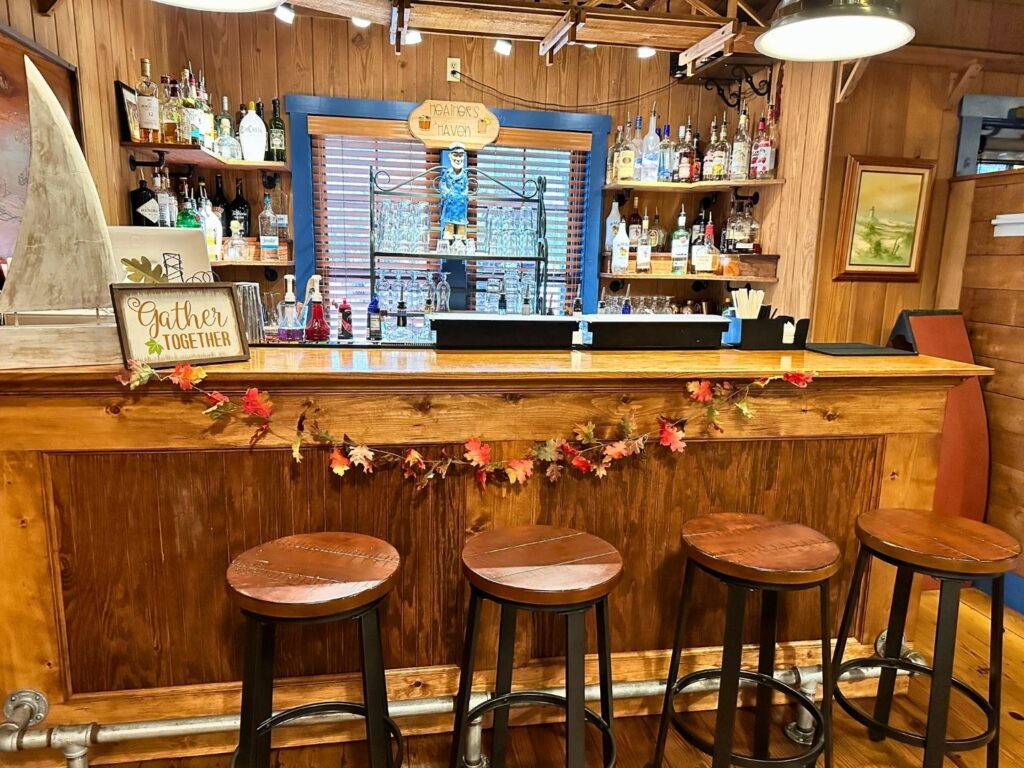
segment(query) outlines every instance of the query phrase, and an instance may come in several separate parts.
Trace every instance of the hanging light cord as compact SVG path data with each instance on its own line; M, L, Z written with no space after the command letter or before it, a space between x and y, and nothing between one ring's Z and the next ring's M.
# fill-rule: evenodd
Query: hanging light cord
M452 72L458 74L461 80L465 81L472 87L489 95L501 97L514 103L518 102L530 106L566 111L576 111L580 108L578 100L575 104L567 104L529 99L506 93L496 87L478 80L464 72L453 68ZM676 80L671 80L663 85L632 96L600 102L588 102L587 106L591 109L617 106L630 104L663 92L678 84Z

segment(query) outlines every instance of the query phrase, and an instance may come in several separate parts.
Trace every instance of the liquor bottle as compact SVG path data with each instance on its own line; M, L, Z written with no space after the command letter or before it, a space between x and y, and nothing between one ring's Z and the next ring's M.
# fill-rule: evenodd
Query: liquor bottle
M179 144L191 144L195 126L194 115L195 111L195 100L192 90L191 74L187 68L182 70L179 81L181 103L180 116L178 126Z
M157 84L151 79L151 67L149 58L142 58L141 63L141 79L136 85L140 140L144 142L160 142L160 115L159 92Z
M686 227L686 216L685 205L682 205L677 221L677 227L671 237L671 268L672 274L688 274L689 268L690 234Z
M649 237L651 241L651 246L653 251L659 251L663 250L667 240L667 233L661 222L659 209L656 205L654 218L650 228Z
M242 180L239 176L236 180L236 194L233 200L229 202L226 208L226 216L230 226L230 221L237 220L240 224L240 232L242 237L247 237L250 230L250 207L243 194L242 187Z
M698 131L693 134L693 140L692 144L693 152L690 169L691 173L689 182L697 182L701 178L704 155L700 145L700 135Z
M176 227L181 228L188 228L199 229L203 226L198 214L195 209L194 200L186 194L184 201L183 208L179 211L176 221Z
M622 138L617 154L617 181L620 182L634 180L635 158L635 151L632 140L632 130L631 119L628 114Z
M213 149L216 154L227 160L242 160L242 149L238 140L234 136L230 116L226 111L228 97L224 97L223 103L225 110L217 119L217 135Z
M205 179L199 177L195 191L196 205L197 212L201 213L208 198L206 187Z
M228 202L225 194L222 174L217 173L215 179L215 192L211 199L212 210L221 222L221 228L222 236L229 236L230 230L228 226L228 220L225 212Z
M382 320L380 311L379 300L377 296L372 296L367 308L367 340L372 341L382 341Z
M169 207L168 194L164 187L164 181L163 176L158 169L153 173L153 189L159 209L158 220L159 227L168 227L173 226L173 221L170 216Z
M353 339L352 312L352 308L347 299L347 297L343 297L341 302L338 306L339 318L339 328L338 339Z
M613 241L611 265L611 271L615 274L622 274L628 272L630 243L626 228L626 222L620 222L618 231Z
M232 135L234 135L233 119L230 113L229 96L222 96L222 110L217 116L216 121L217 133L219 134L222 126L226 123L227 130Z
M280 100L276 98L272 100L272 115L269 125L268 134L269 132L270 157L267 159L278 162L286 162L287 158L285 124L281 116L280 104Z
M712 216L709 211L703 233L692 248L691 253L693 271L698 274L715 274L719 267L719 260L720 252L714 242L714 226Z
M705 208L701 207L690 229L689 264L690 272L695 272L697 257L703 254L704 242L706 227L706 212Z
M140 170L139 179L139 186L130 192L131 222L132 226L160 226L160 206L155 193L148 185Z
M255 102L250 101L247 112L239 124L239 139L244 160L249 161L262 161L266 158L267 144L267 131L266 126L261 117L255 112Z
M263 258L277 259L279 250L279 237L276 216L272 208L271 197L268 192L263 198L264 208L258 218L260 252Z
M642 229L642 219L639 207L639 198L635 196L633 204L633 209L630 215L629 220L628 234L630 245L636 248Z
M634 130L631 141L633 148L633 154L634 166L631 178L638 181L642 178L641 169L643 153L642 117L638 114L635 121Z
M675 144L672 140L670 134L670 125L666 123L663 130L663 136L660 146L659 152L658 181L664 182L668 182L672 181L676 155L675 148Z
M168 95L161 107L161 135L164 143L185 143L178 134L178 129L181 122L181 102L178 81L171 78L168 85Z
M762 115L758 124L751 163L751 178L764 179L774 178L776 163L776 142L774 121L772 117L772 108L770 108L768 123Z
M610 253L613 241L618 229L618 225L622 220L622 216L619 207L619 201L616 197L612 202L611 210L608 215L605 221L605 228L604 249Z
M615 140L608 148L606 165L605 184L614 184L617 180L617 154L619 150L622 139L623 126L618 124Z
M714 168L715 148L717 144L717 118L713 117L710 134L703 162L701 173L702 180L710 181L714 179Z
M661 141L655 129L656 118L655 105L652 104L652 111L647 133L644 137L642 145L642 154L640 180L646 182L654 182L658 181L660 147Z
M720 181L726 179L730 165L730 148L727 131L727 113L724 112L720 130L719 140L715 146L713 169L714 169L714 180Z
M211 261L221 260L221 253L223 232L221 219L217 216L209 199L206 199L202 208L202 221L205 237L208 256Z
M650 242L649 231L647 218L645 215L643 227L638 243L637 249L636 268L636 273L651 273L651 254L652 250Z
M747 114L745 110L740 116L738 125L732 146L729 171L729 180L747 180L749 175L752 142L747 130Z
M238 105L239 107L234 124L235 130L235 137L239 139L239 132L242 120L248 112L245 102Z
M206 87L205 75L201 72L199 85L200 93L200 99L202 106L202 131L203 145L209 152L213 150L217 134L216 121L213 112L212 102Z

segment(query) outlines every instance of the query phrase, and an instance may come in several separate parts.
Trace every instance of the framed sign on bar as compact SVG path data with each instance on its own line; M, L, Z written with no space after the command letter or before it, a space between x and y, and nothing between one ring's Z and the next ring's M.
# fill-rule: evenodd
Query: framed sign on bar
M482 103L428 100L413 109L408 118L410 133L428 148L447 149L454 143L460 143L468 150L477 150L496 141L500 127L498 118Z
M180 363L214 363L244 361L249 359L248 341L241 323L233 284L112 284L111 291L114 311L125 363L133 360L155 368L172 367Z

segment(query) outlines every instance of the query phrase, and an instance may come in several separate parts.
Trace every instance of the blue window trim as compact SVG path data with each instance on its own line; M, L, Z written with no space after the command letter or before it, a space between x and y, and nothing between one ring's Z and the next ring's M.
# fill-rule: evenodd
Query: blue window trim
M312 148L307 119L310 115L395 120L406 120L418 102L368 100L289 94L284 99L290 122L289 155L291 159L294 233L294 253L297 291L303 292L308 279L315 271L312 183ZM491 108L503 126L516 128L573 131L591 134L591 145L587 163L586 228L584 232L581 282L584 312L596 312L597 307L603 204L602 193L607 147L611 126L611 117L607 115L519 110Z

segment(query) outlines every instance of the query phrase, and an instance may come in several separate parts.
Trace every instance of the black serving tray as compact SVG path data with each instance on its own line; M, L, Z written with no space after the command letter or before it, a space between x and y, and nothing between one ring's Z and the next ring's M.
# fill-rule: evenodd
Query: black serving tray
M734 347L744 350L770 350L805 349L809 326L809 318L795 320L791 317L781 316L772 319L764 318L741 320L741 335L739 343ZM795 322L795 329L794 342L790 344L782 343L785 322Z
M675 316L641 315L631 319L621 316L610 316L594 315L587 318L592 338L591 345L593 349L682 350L720 349L722 345L722 335L728 326L728 321L718 316L708 315Z
M578 318L568 317L505 315L478 315L474 313L454 314L448 315L431 315L431 328L436 334L436 347L440 349L571 349L573 344L573 333L578 330Z

